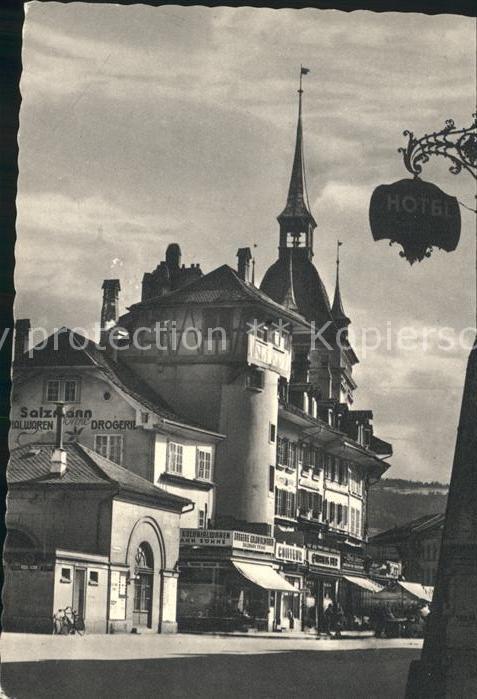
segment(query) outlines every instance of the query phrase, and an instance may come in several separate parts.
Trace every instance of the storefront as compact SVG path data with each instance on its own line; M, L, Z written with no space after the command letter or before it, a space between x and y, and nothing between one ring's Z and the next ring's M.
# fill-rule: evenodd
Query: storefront
M306 570L306 549L298 546L277 542L275 546L275 558L280 565L285 580L294 588L296 592L278 592L275 610L275 629L281 629L298 631L303 630L304 608L304 582Z
M276 622L283 605L282 594L289 595L293 598L298 590L280 574L274 560L275 542L273 538L242 531L181 529L180 566L177 615L179 630L245 630L252 629L273 631L276 627Z
M324 619L324 613L328 606L337 599L341 566L341 554L337 550L319 547L315 549L309 548L306 551L308 570L305 583L304 614L303 624L304 628L315 628L319 631L325 628Z

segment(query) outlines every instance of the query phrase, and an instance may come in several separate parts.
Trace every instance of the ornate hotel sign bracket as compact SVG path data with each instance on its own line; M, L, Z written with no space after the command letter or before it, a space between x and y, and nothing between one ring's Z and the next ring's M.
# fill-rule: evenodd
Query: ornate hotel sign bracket
M430 256L435 246L448 252L455 250L459 241L461 225L459 203L456 198L448 195L435 185L420 179L423 164L427 163L431 156L441 156L451 160L450 171L454 174L466 171L477 180L477 115L473 114L473 123L467 128L457 129L453 120L449 119L441 131L425 135L418 139L407 129L403 134L408 137L407 147L397 149L403 156L404 165L413 178L404 179L389 185L377 186L371 198L369 215L371 229L374 240L389 239L391 246L395 241L402 246L401 256L406 258L411 264Z

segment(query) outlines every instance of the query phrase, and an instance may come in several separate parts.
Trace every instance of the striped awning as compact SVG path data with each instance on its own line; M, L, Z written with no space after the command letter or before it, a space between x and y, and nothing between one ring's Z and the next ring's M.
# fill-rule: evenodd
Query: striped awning
M380 592L384 588L382 586L372 580L368 578L352 576L343 576L345 580L355 585L372 593Z

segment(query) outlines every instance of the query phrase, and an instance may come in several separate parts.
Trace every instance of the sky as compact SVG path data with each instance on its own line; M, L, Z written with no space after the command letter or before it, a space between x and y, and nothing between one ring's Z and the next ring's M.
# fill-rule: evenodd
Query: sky
M312 211L316 220L314 261L331 297L334 285L336 240L342 240L340 282L345 310L352 321L350 335L360 360L353 374L358 384L354 408L374 410L375 434L394 444L389 477L447 481L450 474L467 357L475 321L475 215L463 208L461 241L455 253L435 252L431 258L411 267L387 241L373 242L368 223L369 200L375 186L407 177L398 148L407 144L402 132L408 127L418 136L441 129L451 116L459 127L469 126L475 109L475 21L466 17L336 10L126 6L29 2L24 30L15 287L15 313L48 330L65 325L83 328L91 335L100 313L102 279L116 277L121 281L121 311L139 299L142 274L157 267L169 242L180 242L184 263L200 262L204 273L224 263L236 266L236 248L255 245L257 281L276 258L278 241L277 216L285 205L296 131L298 73L301 63L311 71L304 79L303 117L308 190ZM445 158L433 158L422 176L474 208L475 184L469 174L451 175ZM453 342L438 342L437 330L447 327ZM411 328L415 340L398 343L404 328Z

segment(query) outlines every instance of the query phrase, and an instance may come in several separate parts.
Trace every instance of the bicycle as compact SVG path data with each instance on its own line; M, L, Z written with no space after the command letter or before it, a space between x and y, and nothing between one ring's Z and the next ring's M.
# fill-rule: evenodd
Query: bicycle
M53 634L58 635L68 635L77 633L79 635L84 635L85 631L84 621L72 607L68 606L63 609L59 609L57 613L53 615Z

